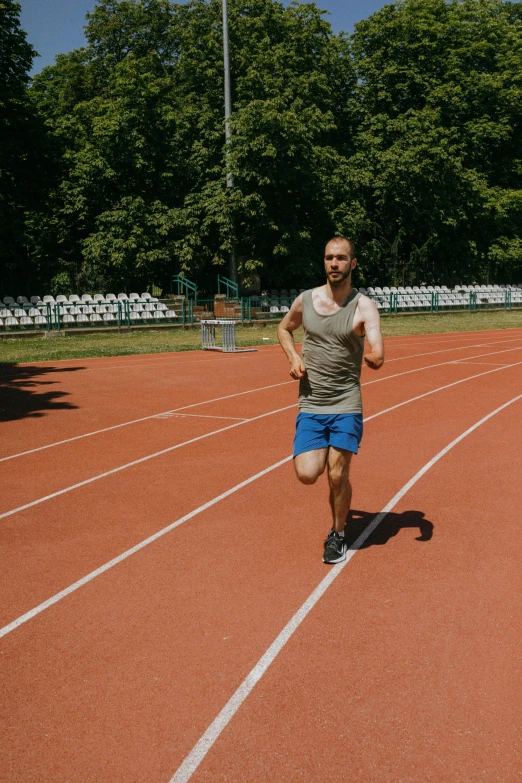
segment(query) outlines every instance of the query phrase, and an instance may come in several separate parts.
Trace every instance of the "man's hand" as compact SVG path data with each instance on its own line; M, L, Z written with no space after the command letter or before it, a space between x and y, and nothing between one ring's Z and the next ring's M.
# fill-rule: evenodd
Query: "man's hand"
M301 357L297 356L291 360L290 369L290 373L291 377L295 379L299 379L303 377L306 372L306 368L304 363Z
M372 369L376 370L380 368L383 364L384 360L382 355L383 354L377 351L371 351L364 355L364 360L367 366Z
M289 312L285 315L278 327L278 338L282 348L285 353L290 364L290 374L292 378L298 380L304 376L306 372L306 368L303 361L296 351L293 335L293 332L302 325L302 293L293 302Z

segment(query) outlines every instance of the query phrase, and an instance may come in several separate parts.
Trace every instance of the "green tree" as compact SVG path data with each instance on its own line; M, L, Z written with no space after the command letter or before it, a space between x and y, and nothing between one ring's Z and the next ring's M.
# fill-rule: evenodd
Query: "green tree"
M507 269L501 247L508 247L511 259L520 234L522 70L522 27L512 5L496 0L407 0L385 8L357 25L351 49L358 80L354 112L357 118L356 152L350 161L350 183L359 208L359 221L353 228L366 247L366 273L370 278L399 283L426 280L434 282L485 279L492 266L506 279ZM384 248L395 245L397 253L391 259ZM353 214L344 219L349 225Z
M296 274L312 279L317 274L317 251L333 228L331 208L335 201L331 180L347 144L335 119L346 115L353 78L345 40L334 36L314 4L285 6L273 0L231 0L230 17L234 110L230 161L236 182L232 193L227 192L225 181L221 0L198 0L179 6L163 0L101 0L87 20L87 48L62 56L33 81L32 95L52 139L58 177L49 191L47 211L32 217L40 263L53 273L88 286L137 286L154 280L166 284L170 273L183 271L211 290L216 271L226 270L234 236L242 278L261 270L265 283L293 282Z
M38 188L39 160L38 147L41 136L41 128L32 113L27 94L28 75L36 52L28 42L19 22L20 4L11 0L0 0L0 282L5 292L23 284L24 275L28 273L28 253L24 217L26 208L35 206Z

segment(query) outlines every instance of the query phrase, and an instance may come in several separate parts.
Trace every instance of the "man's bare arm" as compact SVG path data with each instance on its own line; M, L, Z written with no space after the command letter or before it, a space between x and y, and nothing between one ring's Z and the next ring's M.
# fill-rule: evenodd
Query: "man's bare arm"
M290 363L290 374L294 379L298 379L304 376L306 372L306 368L302 359L296 351L293 332L302 325L302 295L300 294L293 302L289 311L279 324L277 333L280 344Z
M377 370L384 364L384 345L381 330L379 312L375 304L369 297L361 296L358 303L359 311L362 317L366 336L371 350L363 356L368 367Z

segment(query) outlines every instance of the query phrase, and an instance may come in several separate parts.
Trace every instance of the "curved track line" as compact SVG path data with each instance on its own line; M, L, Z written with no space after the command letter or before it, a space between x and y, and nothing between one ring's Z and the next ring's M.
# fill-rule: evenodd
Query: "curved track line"
M247 676L190 752L169 782L171 783L187 783L227 725L288 641L325 592L346 566L357 551L387 515L410 489L441 459L452 449L483 424L515 402L522 399L522 393L502 405L481 419L452 441L420 469L373 519L363 532L351 546L345 561L333 567L291 619Z
M452 348L446 348L419 354L398 357L386 360L386 363L398 361L430 355L470 349L481 347L491 347L494 345L520 341L520 337L516 338L511 338L507 340L503 340L481 341L480 343L473 345L464 345Z
M212 436L252 422L271 415L296 407L297 403L278 409L217 429L180 443L174 445L119 466L108 471L96 475L70 486L0 514L0 520L87 485L137 465ZM520 365L521 361L516 363L503 365L487 371L464 378L409 399L372 416L367 420L443 390L482 376Z
M129 557L168 533L180 525L211 507L261 477L292 460L292 454L238 484L177 520L113 559L53 596L52 597L0 629L0 639L4 636L59 601ZM365 418L364 423L418 400L442 390L469 380L498 371L497 369L469 377L399 403ZM284 408L271 413L277 413L288 408ZM269 414L263 414L260 418Z
M0 463L75 441L152 419L167 416L176 412L227 399L294 383L296 383L292 380L232 394L192 404L150 415L72 437L14 454L0 458ZM361 386L365 386L381 382L404 375L428 369L466 361L467 358L472 359L495 355L520 349L522 345L511 348L487 353L465 358L460 360L451 360L421 367L369 381L364 382ZM425 354L421 354L417 356L429 355L433 353L439 353L445 351L436 351ZM482 346L463 346L470 349ZM389 359L386 363L399 360L397 359ZM461 350L460 348L450 350Z
M370 385L398 377L428 369L449 365L462 364L468 361L467 357L462 359L452 360L445 362L425 366L378 378L372 381L366 381L360 385L364 386ZM510 348L469 357L470 363L472 359L480 358L490 356L495 356L504 353L522 349L522 346L515 346L517 347ZM502 366L508 366L507 364Z

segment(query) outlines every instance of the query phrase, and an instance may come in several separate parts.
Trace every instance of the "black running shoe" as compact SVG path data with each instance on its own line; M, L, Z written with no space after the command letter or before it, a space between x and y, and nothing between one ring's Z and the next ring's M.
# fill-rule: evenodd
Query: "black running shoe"
M327 564L333 564L338 563L346 559L346 552L347 548L345 540L337 531L331 530L325 542L323 558L323 562Z

